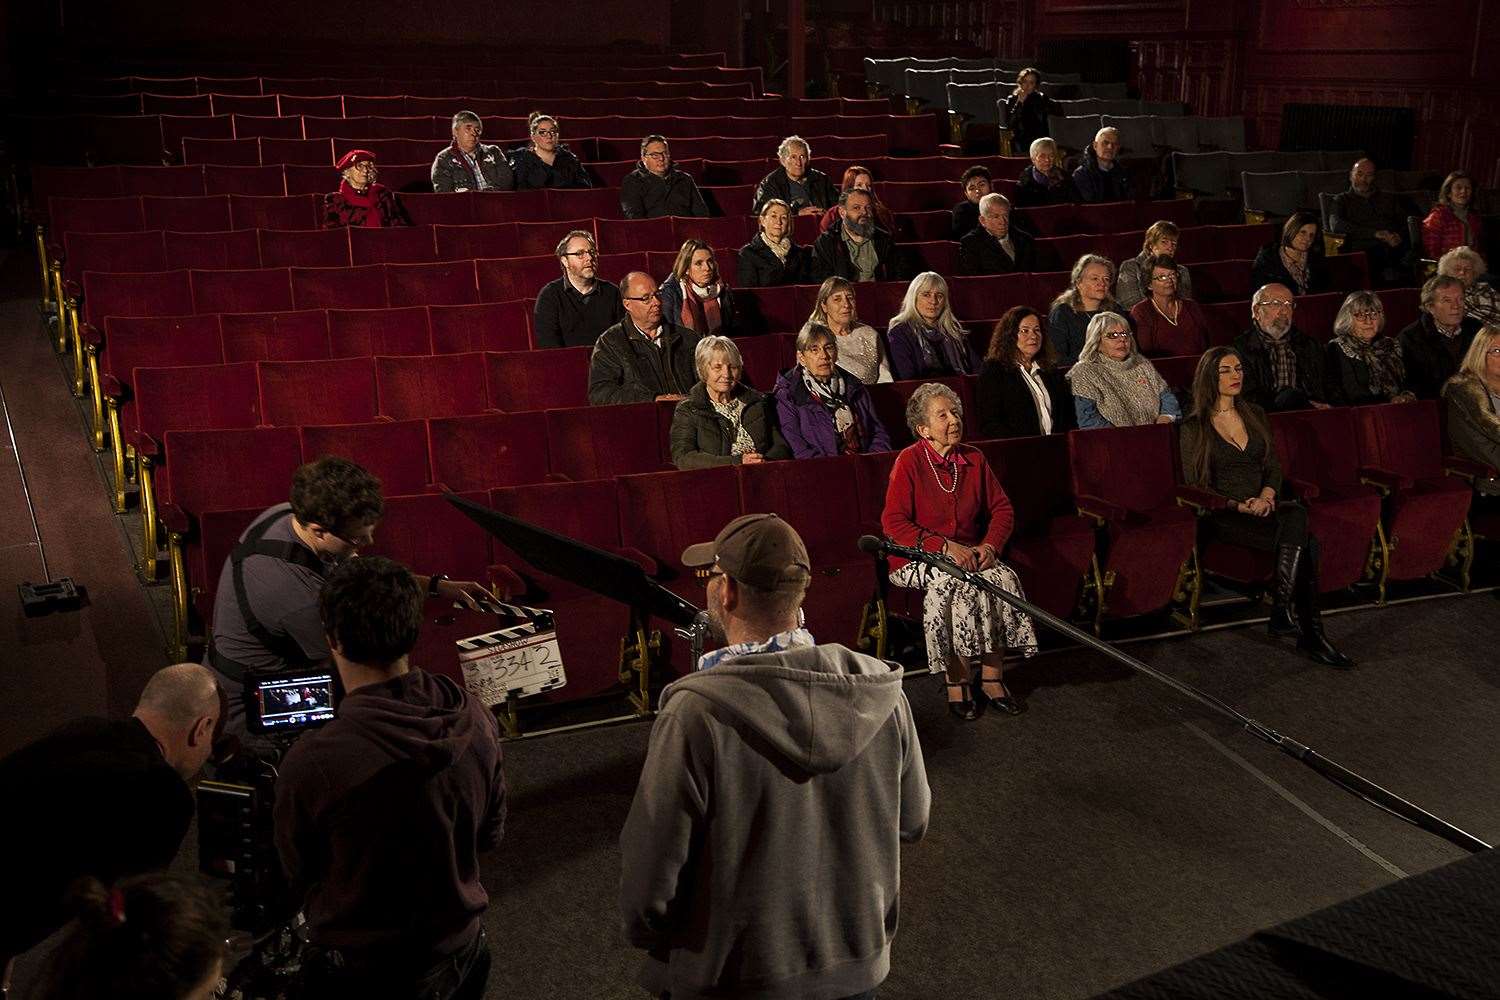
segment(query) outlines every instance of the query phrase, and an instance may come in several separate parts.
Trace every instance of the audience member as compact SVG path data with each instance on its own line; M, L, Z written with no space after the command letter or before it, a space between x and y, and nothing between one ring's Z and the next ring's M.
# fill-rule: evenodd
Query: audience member
M1421 399L1437 399L1443 386L1455 373L1482 323L1464 314L1463 281L1456 277L1438 275L1425 282L1421 294L1421 317L1398 333L1406 374L1405 387Z
M663 318L661 295L653 278L642 272L630 272L621 282L619 288L627 317L600 335L591 354L588 396L592 405L653 401L680 401L697 381L694 353L700 335Z
M1065 374L1072 391L1078 428L1083 429L1135 426L1156 423L1170 423L1182 417L1181 405L1157 370L1136 348L1127 320L1116 312L1101 312L1089 321L1086 341L1078 360Z
M845 170L840 191L860 190L869 194L872 200L875 221L878 227L888 232L895 232L895 216L880 199L874 188L873 174L868 168L858 165L852 165ZM839 207L836 203L824 212L819 223L819 233L826 232L840 220Z
M1192 414L1183 422L1180 438L1181 463L1186 483L1211 491L1228 501L1226 508L1211 511L1200 520L1200 539L1244 547L1274 555L1273 606L1267 629L1271 636L1299 636L1297 647L1319 663L1343 669L1353 668L1353 661L1333 647L1325 637L1318 605L1318 541L1309 531L1307 510L1298 502L1277 500L1284 481L1275 441L1264 410L1245 398L1246 372L1238 351L1222 345L1208 350L1200 360L1194 377Z
M703 655L698 670L663 690L638 790L621 835L622 873L619 901L626 941L648 953L639 982L656 996L872 998L887 973L899 906L900 844L920 840L927 826L930 798L919 742L898 668L838 645L820 645L799 622L812 565L800 536L775 514L749 514L731 521L712 542L690 546L681 561L706 575L706 601L711 627L727 645Z
M651 134L642 139L640 160L635 169L621 180L620 203L625 219L639 219L665 217L706 217L711 214L695 180L672 161L668 141L660 134Z
M1014 205L1020 208L1079 202L1081 198L1072 178L1061 166L1058 148L1054 140L1045 136L1033 141L1029 148L1030 166L1024 168L1019 177L1014 197Z
M1384 333L1385 319L1383 304L1374 292L1357 290L1346 297L1334 321L1334 336L1325 350L1326 399L1333 405L1356 405L1410 401L1416 398L1405 386L1405 365L1400 344L1395 336Z
M1209 326L1208 319L1201 306L1193 300L1181 297L1177 288L1178 274L1182 269L1171 256L1153 258L1149 266L1150 295L1131 308L1130 314L1140 351L1149 356L1176 356L1201 354L1207 345Z
M1439 275L1455 277L1464 284L1464 309L1467 316L1484 325L1500 325L1500 295L1490 282L1483 279L1487 269L1484 259L1469 247L1463 246L1449 251L1439 259L1437 271Z
M411 226L412 222L398 196L387 187L376 182L378 174L374 154L366 150L355 149L348 152L337 161L336 168L342 175L338 190L325 195L323 203L323 228L378 228Z
M1425 256L1435 260L1457 247L1484 246L1484 229L1481 217L1473 208L1474 184L1470 175L1462 171L1454 171L1447 176L1439 188L1437 202L1422 222L1422 228Z
M1153 258L1164 256L1176 258L1181 233L1176 224L1163 220L1154 223L1146 230L1141 253L1120 263L1115 285L1115 297L1120 308L1128 310L1150 296L1150 265ZM1177 264L1177 296L1183 299L1193 299L1190 271L1185 266Z
M699 379L674 411L670 434L672 461L680 470L734 464L752 464L791 457L791 452L777 427L772 398L743 383L743 359L735 343L726 336L704 335L694 350L694 361Z
M274 505L257 516L223 565L214 602L214 619L204 663L212 668L227 700L226 726L236 736L244 732L243 686L246 675L275 673L291 669L327 666L331 655L318 613L317 596L329 571L373 543L375 531L384 509L379 480L360 466L344 458L325 456L299 467L292 480L290 502ZM474 581L454 581L440 574L418 579L429 597L461 601L472 608L494 597L484 586Z
M414 1000L478 1000L483 997L491 960L482 921L489 899L480 878L479 854L499 846L507 807L498 725L488 706L467 694L460 683L409 664L421 628L423 587L407 569L383 557L346 560L329 574L318 597L322 625L344 693L332 722L301 737L287 753L276 786L275 840L293 900L301 899L308 942L319 950L303 967L305 995L338 1000L378 996Z
M989 275L1032 271L1032 239L1018 228L1011 225L1011 204L1004 194L993 192L981 199L979 225L960 240L958 270L961 275Z
M1035 67L1025 67L1018 72L1016 85L1013 91L1005 100L1006 118L1011 134L1013 149L1027 148L1034 140L1048 136L1048 115L1054 112L1051 100L1039 89L1041 84L1040 72Z
M920 274L910 282L898 314L889 321L887 336L893 376L898 380L977 374L979 366L965 329L952 312L946 281L934 271Z
M890 474L882 521L883 532L896 543L943 555L964 570L979 573L985 581L1020 598L1025 594L1015 571L999 560L1015 523L1010 502L981 450L963 443L963 407L955 391L940 383L924 383L911 395L905 412L915 443L899 452ZM892 557L890 583L923 590L923 619L929 672L945 674L949 712L965 722L978 718L977 701L1008 715L1019 715L1026 707L1003 683L1004 656L1009 651L1030 657L1038 650L1032 618L989 592L923 564ZM979 659L978 677L971 675L971 662Z
M813 269L811 247L795 245L792 236L792 220L790 207L784 200L772 198L759 209L758 234L740 250L737 275L741 287L763 287L798 284L811 280Z
M514 150L509 158L518 189L567 188L587 188L592 186L588 176L578 159L560 139L560 126L555 118L536 111L528 119L530 142Z
M890 280L898 277L895 243L890 233L878 227L873 216L873 201L869 193L855 189L841 193L838 200L838 209L841 220L840 226L821 234L812 246L814 277L820 280L834 275L853 281Z
M0 760L0 801L5 801L10 820L0 824L0 856L5 862L6 904L0 908L0 976L9 960L44 940L68 919L68 890L78 878L89 877L110 885L121 878L167 867L177 853L194 814L194 799L189 785L207 761L221 713L220 694L212 674L200 664L181 663L158 670L146 684L133 715L121 721L90 717L74 720Z
M1299 296L1326 291L1329 285L1325 261L1321 252L1320 226L1316 214L1299 212L1289 217L1284 224L1278 241L1261 248L1251 267L1251 287L1257 288L1270 284L1285 285Z
M1098 131L1090 146L1084 153L1083 161L1073 172L1072 177L1080 202L1097 203L1129 200L1131 196L1130 180L1125 169L1118 164L1119 134L1117 129L1107 126Z
M1071 271L1069 287L1051 302L1047 323L1049 339L1061 365L1068 365L1077 361L1085 343L1087 329L1093 318L1103 312L1122 313L1122 308L1110 296L1114 268L1110 259L1094 254L1085 254L1077 260Z
M845 279L833 277L825 280L820 287L810 317L801 329L804 334L813 325L824 325L835 335L839 348L840 366L865 385L893 381L889 356L884 337L872 327L861 322L857 316L855 284Z
M832 330L820 324L810 324L797 336L797 364L779 376L774 391L780 427L795 459L890 451L890 438L875 412L867 388L852 373L837 364L841 348Z
M617 287L597 279L598 250L593 234L585 230L572 230L555 247L562 274L539 290L534 307L533 341L537 348L571 347L592 345L604 330L621 321L625 315Z
M1243 364L1243 395L1247 401L1268 411L1326 407L1325 392L1324 354L1319 344L1293 324L1295 301L1286 285L1274 283L1260 287L1252 296L1252 326L1237 337L1234 344Z
M758 214L767 201L774 198L786 202L793 213L799 215L819 215L839 202L839 193L825 173L809 166L811 155L810 145L800 136L793 135L786 138L779 144L777 151L779 166L759 182L754 193L752 212Z
M1448 434L1455 452L1461 457L1483 463L1492 469L1500 469L1500 328L1486 327L1474 337L1456 373L1445 383L1442 394L1446 401ZM1500 497L1500 477L1479 478L1475 487L1486 497Z
M737 329L733 294L721 277L713 249L703 239L689 238L681 246L671 274L663 281L660 289L661 311L677 325L703 336L714 333L732 333Z
M979 201L992 191L992 175L988 168L981 165L975 165L966 169L961 177L961 184L964 194L964 200L958 203L952 210L952 239L959 240L979 225Z
M452 145L439 153L433 161L430 177L434 191L440 193L475 191L509 191L515 187L515 177L500 146L482 144L483 124L475 112L464 110L456 113L452 119Z
M1395 284L1400 278L1400 270L1407 251L1405 212L1395 195L1375 190L1376 166L1372 160L1362 157L1353 164L1350 174L1350 189L1334 196L1328 219L1328 232L1345 237L1343 248L1346 252L1363 251L1367 253L1373 278L1387 284Z
M1041 314L1027 305L1009 308L994 328L988 351L978 376L975 392L981 439L1021 437L1064 432L1076 428L1076 413L1069 387L1062 372L1056 366L1054 352L1043 334Z
M198 878L153 872L126 879L111 888L94 878L78 885L71 901L76 917L51 955L39 986L31 995L37 1000L79 1000L83 998L108 998L112 1000L213 1000L224 973L231 924L217 893Z

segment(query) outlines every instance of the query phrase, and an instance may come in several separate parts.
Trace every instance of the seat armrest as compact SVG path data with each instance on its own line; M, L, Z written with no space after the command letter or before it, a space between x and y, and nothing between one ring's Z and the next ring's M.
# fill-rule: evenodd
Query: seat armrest
M1077 495L1075 499L1075 506L1081 515L1095 519L1101 524L1108 521L1124 521L1129 513L1125 508L1100 498L1089 495Z
M1321 489L1317 484L1310 481L1288 476L1283 481L1302 499L1316 499L1321 495Z
M91 346L97 347L101 345L103 340L102 332L91 324L87 323L81 323L79 327L80 332L80 336L85 343Z
M654 577L659 571L660 567L656 560L636 548L626 546L616 549L616 553L640 565L647 575Z
M1500 477L1500 471L1484 463L1456 456L1444 456L1443 465L1446 474L1462 478L1472 483L1478 479Z
M137 429L132 428L127 431L132 443L138 454L150 458L158 456L162 453L162 444L150 435Z
M102 373L99 382L101 394L106 398L117 403L125 397L125 388L114 374Z
M1403 489L1409 489L1413 484L1412 480L1392 471L1376 467L1361 466L1358 471L1361 482L1375 487L1386 494Z
M192 518L177 505L172 503L168 503L158 507L158 516L168 532L185 537L192 529Z
M1229 498L1200 487L1181 485L1175 488L1174 496L1178 505L1192 507L1199 513L1229 509L1232 503Z
M76 301L80 300L82 296L82 288L80 283L73 279L64 279L63 284L63 292L65 299Z

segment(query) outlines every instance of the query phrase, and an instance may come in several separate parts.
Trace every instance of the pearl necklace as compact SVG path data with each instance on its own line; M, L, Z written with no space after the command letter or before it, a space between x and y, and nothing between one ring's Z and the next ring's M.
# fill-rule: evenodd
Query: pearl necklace
M929 447L925 454L929 466L940 489L949 494L955 494L958 487L961 469L955 462L953 468L953 482L951 487L945 486L942 482L938 469L932 458L932 449Z

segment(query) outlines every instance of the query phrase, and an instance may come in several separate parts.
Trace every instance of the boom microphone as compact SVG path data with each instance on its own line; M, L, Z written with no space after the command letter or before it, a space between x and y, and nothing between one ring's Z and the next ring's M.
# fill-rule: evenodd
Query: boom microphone
M884 554L888 550L888 544L886 540L878 536L870 535L862 535L857 542L857 546L862 551L874 555Z

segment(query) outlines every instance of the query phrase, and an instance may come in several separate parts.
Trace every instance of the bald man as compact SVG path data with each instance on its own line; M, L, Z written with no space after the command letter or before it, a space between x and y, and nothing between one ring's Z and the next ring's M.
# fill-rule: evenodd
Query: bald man
M7 900L0 912L0 965L46 938L68 919L64 903L69 885L80 876L94 876L107 884L122 877L167 867L176 854L193 816L194 800L190 784L208 759L220 712L220 696L213 674L200 664L184 663L163 668L149 679L134 713L127 719L81 718L0 760L0 799L7 817L0 825L0 881Z
M1373 280L1378 284L1393 285L1409 275L1402 274L1403 262L1409 248L1406 223L1406 210L1395 195L1378 190L1375 185L1377 166L1370 158L1360 158L1350 167L1350 188L1332 198L1327 225L1329 233L1346 237L1342 252L1364 251L1367 255Z
M694 354L700 335L690 328L675 325L663 312L657 283L651 275L633 271L620 282L619 290L627 316L624 320L605 330L599 337L591 354L588 393L590 404L597 405L638 402L682 400L698 380Z

